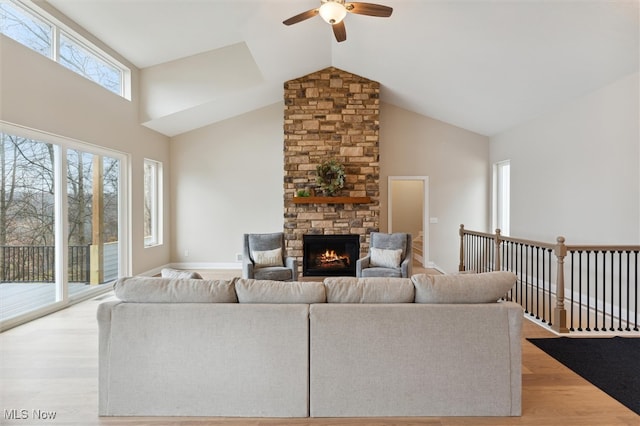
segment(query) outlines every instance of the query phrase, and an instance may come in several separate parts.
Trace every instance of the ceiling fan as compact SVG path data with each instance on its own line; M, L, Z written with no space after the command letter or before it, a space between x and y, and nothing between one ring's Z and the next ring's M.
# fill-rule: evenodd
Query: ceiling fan
M346 3L345 0L321 0L320 7L303 12L284 21L282 23L289 26L313 17L319 14L324 20L332 26L335 37L338 42L346 41L346 29L343 20L348 13L379 17L389 17L392 13L393 9L387 6L362 2L350 2Z

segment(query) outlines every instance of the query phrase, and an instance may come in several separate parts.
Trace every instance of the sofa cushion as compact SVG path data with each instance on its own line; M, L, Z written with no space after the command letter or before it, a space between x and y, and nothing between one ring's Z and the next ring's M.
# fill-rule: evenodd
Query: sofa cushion
M191 271L187 271L170 268L163 268L161 271L161 277L164 278L187 279L201 279L203 278L199 273Z
M349 277L329 277L324 280L327 297L327 302L332 303L412 303L414 300L414 286L409 278L398 278L376 277L361 278Z
M505 296L516 282L516 275L507 271L495 271L486 273L474 274L448 275L437 275L417 274L410 277L415 287L415 303L465 304L482 303L492 303Z
M402 249L383 249L372 247L370 249L370 265L374 267L395 268L399 268L400 263L402 259Z
M114 285L115 295L124 302L147 303L168 303L172 302L187 303L236 303L237 299L234 289L234 281L220 280L182 279L145 277L127 277L118 279Z
M367 267L362 269L361 273L361 277L377 277L398 278L402 278L402 271L399 267L397 268L372 267Z
M282 248L277 248L270 250L253 250L251 255L253 259L254 263L256 267L262 267L283 266L282 252Z
M247 279L238 279L235 283L235 288L239 303L279 303L283 304L294 303L310 304L313 303L322 303L326 302L325 286L320 282L287 282L267 280Z
M282 266L275 267L262 267L254 269L254 279L263 280L284 281L288 281L292 280L292 269Z

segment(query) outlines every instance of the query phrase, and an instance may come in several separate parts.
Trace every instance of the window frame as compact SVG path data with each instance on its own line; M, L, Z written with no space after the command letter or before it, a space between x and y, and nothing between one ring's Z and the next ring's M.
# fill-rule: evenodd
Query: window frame
M501 235L510 236L510 210L511 176L510 170L511 160L503 160L493 164L492 184L493 188L492 216L493 229L500 229Z
M56 33L55 54L55 61L66 68L90 80L111 92L126 98L125 93L126 82L124 67L116 63L112 58L107 56L94 46L85 41L80 40L79 36L63 29L59 28ZM103 84L84 74L79 73L62 63L60 55L62 39L68 40L69 44L73 44L77 48L93 58L94 61L99 62L108 68L115 71L119 74L119 91L115 91Z
M162 207L163 203L163 167L162 162L155 160L144 158L143 175L143 232L146 234L147 222L147 206L149 200L149 227L150 235L144 235L143 234L144 247L148 248L163 245L163 211ZM148 182L151 186L150 191L146 190ZM150 176L147 173L148 168L153 172ZM151 199L147 200L148 195Z

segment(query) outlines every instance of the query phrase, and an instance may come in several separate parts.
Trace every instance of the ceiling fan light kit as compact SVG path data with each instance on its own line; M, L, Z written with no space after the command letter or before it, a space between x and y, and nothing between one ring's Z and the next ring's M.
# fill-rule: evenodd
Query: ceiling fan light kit
M319 13L322 18L328 23L332 25L340 22L346 17L347 11L344 5L344 1L323 0L323 2L319 9Z
M393 9L387 6L370 3L356 2L345 3L345 0L321 0L321 4L319 8L308 10L283 21L284 25L291 25L313 17L319 14L323 20L332 26L335 38L339 42L346 40L346 29L343 21L347 14L350 13L378 17L389 17L392 13Z

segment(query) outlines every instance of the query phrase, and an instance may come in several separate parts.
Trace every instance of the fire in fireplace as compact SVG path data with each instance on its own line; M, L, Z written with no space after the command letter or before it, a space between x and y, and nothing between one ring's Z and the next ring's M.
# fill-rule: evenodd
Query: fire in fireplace
M355 276L356 266L356 262L359 256L359 235L348 234L346 235L303 235L303 276Z

